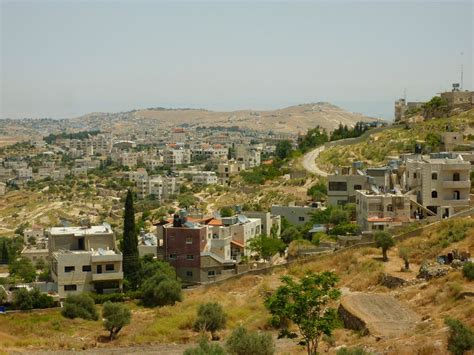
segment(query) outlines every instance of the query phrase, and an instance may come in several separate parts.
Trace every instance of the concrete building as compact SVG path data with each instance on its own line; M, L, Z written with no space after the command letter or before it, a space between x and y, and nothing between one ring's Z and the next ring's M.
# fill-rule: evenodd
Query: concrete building
M164 151L164 164L169 166L173 166L173 167L178 165L189 164L191 161L191 154L189 149L179 148L169 148Z
M245 170L245 164L243 163L232 160L227 162L218 164L218 168L217 172L218 178L218 183L222 185L226 185L229 184L230 178L235 175L238 175L241 171Z
M254 147L246 145L240 144L235 146L235 156L237 161L242 163L248 168L252 168L261 165L261 152Z
M461 91L453 85L453 90L448 92L444 92L440 94L441 98L445 99L448 103L448 105L452 107L461 106L469 107L474 105L474 91Z
M122 289L123 276L122 267L122 255L116 248L115 236L110 226L105 224L97 226L75 227L57 227L49 228L46 232L48 239L51 264L51 273L53 280L56 284L60 298L64 298L68 295L88 291L102 293L113 292Z
M208 185L217 184L218 181L217 176L215 172L207 171L200 171L192 177L192 180L193 184Z
M261 233L271 237L272 233L272 228L275 230L276 236L280 236L281 232L281 215L274 215L269 212L249 211L245 211L245 215L250 218L256 218L261 220Z
M470 178L471 164L463 159L461 155L453 153L440 153L433 154L429 157L419 156L406 160L406 183L405 190L410 191L416 195L417 202L442 218L457 212L470 207L470 191L471 185Z
M371 190L356 190L356 211L357 221L363 231L373 231L388 230L394 227L410 222L410 211L411 205L410 200L410 196L401 194L381 193Z
M441 135L441 139L443 144L443 150L448 151L452 151L454 147L458 146L463 144L463 134L460 132L445 132Z
M278 215L285 218L288 222L294 225L298 226L302 226L311 221L311 217L313 212L317 210L317 208L308 206L299 206L291 205L287 206L277 205L273 205L271 208L271 215Z
M405 99L400 99L396 101L395 100L394 109L394 122L396 123L405 122L408 120L407 115L408 112L412 112L418 109L422 108L422 107L424 103L422 102L408 102L407 103Z

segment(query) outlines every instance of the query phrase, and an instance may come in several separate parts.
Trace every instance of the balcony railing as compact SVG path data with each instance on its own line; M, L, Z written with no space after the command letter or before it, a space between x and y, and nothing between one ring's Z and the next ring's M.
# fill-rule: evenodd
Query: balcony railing
M119 280L123 279L123 272L104 272L104 273L97 274L99 273L93 273L92 276L92 280L93 282L98 281L102 281Z

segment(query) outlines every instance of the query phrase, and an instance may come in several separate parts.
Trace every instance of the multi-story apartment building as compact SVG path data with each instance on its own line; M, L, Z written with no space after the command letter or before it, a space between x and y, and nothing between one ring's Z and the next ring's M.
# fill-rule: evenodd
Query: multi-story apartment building
M217 184L218 181L216 173L211 171L201 171L194 175L193 174L192 180L193 184L195 184L208 185Z
M412 191L416 196L417 202L441 217L446 217L469 207L470 203L470 191L471 185L470 178L471 164L463 159L461 155L454 153L440 153L433 154L429 157L417 156L406 161L406 191Z
M121 153L119 157L119 161L122 166L125 166L131 168L135 168L137 165L137 155L134 153L129 153L123 152L125 153Z
M248 168L252 168L261 165L261 152L254 147L240 144L235 146L235 156L237 161L242 163Z
M115 236L110 226L104 223L103 225L79 227L54 227L46 230L48 241L51 264L51 273L53 280L57 285L58 294L60 298L65 298L68 294L89 291L104 293L121 290L123 278L122 265L122 254L117 250Z
M272 236L272 230L274 231L276 236L280 236L281 232L281 215L274 215L269 212L250 211L246 211L245 214L247 217L252 218L260 219L261 223L261 227L260 229L261 233L268 236Z
M189 164L191 161L191 154L189 149L181 148L167 148L164 152L164 164L169 166L173 166L173 167L178 165Z
M378 192L376 188L375 190L356 190L356 211L357 221L363 231L370 231L387 230L401 225L410 221L411 211L410 213L411 204L409 195L385 193Z
M231 160L231 161L220 163L219 162L217 171L218 179L218 183L223 185L227 185L229 182L231 177L235 175L238 175L241 171L245 170L245 165L244 163Z
M149 176L136 179L135 184L137 191L137 198L142 199L152 195L159 200L163 199L167 199L174 195L178 192L179 186L175 177L171 176Z

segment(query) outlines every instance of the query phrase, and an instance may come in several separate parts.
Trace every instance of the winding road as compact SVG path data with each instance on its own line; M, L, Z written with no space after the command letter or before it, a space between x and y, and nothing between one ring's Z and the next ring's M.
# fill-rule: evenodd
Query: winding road
M325 150L325 146L323 145L322 145L309 152L304 155L302 162L303 167L308 171L319 176L326 177L330 174L318 168L316 164L316 160L320 153Z

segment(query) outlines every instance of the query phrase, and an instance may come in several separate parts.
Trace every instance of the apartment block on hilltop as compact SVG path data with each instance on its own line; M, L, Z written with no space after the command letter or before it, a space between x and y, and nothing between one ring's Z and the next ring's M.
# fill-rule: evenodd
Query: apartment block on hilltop
M73 294L88 291L103 293L113 292L122 289L123 276L122 267L122 254L117 250L115 236L110 226L104 223L103 225L79 227L54 227L46 230L48 240L51 264L51 275L57 287L60 298L64 298L69 294Z

